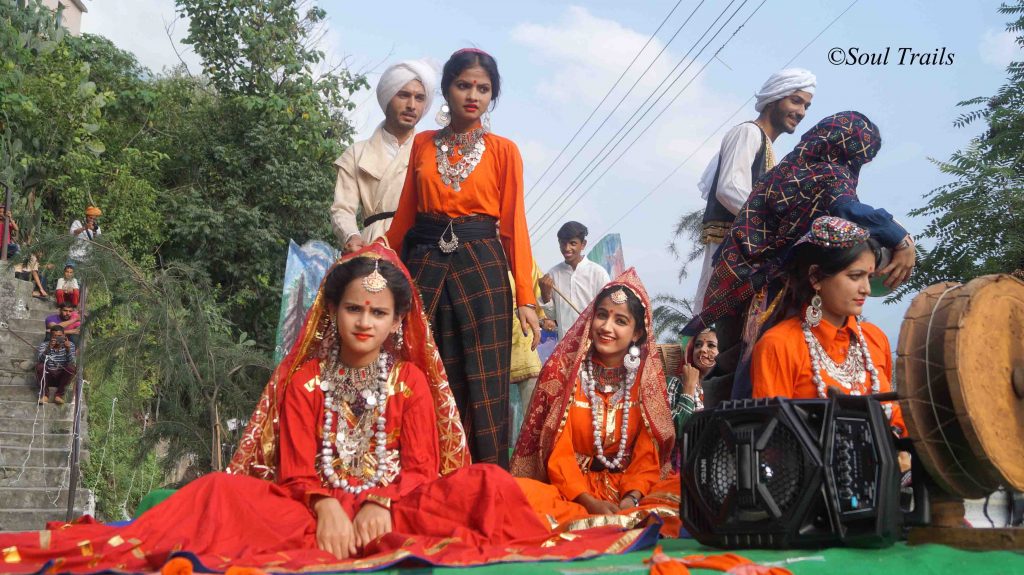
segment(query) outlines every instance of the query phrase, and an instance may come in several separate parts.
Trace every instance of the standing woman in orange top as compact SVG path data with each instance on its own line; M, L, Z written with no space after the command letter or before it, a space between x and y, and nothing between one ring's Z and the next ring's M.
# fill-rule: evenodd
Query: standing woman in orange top
M518 316L526 336L532 331L534 350L540 338L532 276L533 263L524 211L522 159L514 142L489 132L487 111L500 95L500 77L494 58L479 49L465 49L455 52L444 66L441 87L446 102L437 118L444 128L415 135L404 190L386 240L401 255L422 295L467 435L473 460L508 466L512 294L507 274L510 269L514 277Z
M830 388L844 394L861 395L891 391L892 356L890 345L884 333L876 325L860 320L865 300L871 292L870 279L875 271L880 252L879 244L869 236L868 231L847 220L830 216L821 216L813 222L811 228L795 246L789 287L794 315L765 332L754 347L752 362L753 397L826 398ZM905 435L905 427L898 404L884 405L896 433Z

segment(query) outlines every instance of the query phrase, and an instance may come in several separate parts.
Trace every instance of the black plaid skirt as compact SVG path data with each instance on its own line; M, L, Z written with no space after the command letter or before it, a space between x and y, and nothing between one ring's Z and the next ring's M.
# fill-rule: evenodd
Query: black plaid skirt
M510 425L509 413L512 313L512 297L506 257L496 232L496 219L490 216L476 215L452 219L440 214L418 214L416 224L403 241L403 259L422 295L426 313L433 326L434 334L467 435L473 461L495 463L507 469ZM437 240L443 235L447 241L452 230L459 238L459 247L452 253L442 253Z

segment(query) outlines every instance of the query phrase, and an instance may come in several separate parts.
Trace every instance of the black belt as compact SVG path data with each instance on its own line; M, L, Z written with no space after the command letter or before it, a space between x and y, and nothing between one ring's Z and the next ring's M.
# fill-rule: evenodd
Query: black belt
M394 217L396 211L389 211L385 212L381 212L367 217L363 220L363 224L364 228L367 227L376 222Z
M452 218L442 214L430 213L419 213L416 217L415 224L407 233L403 241L403 246L411 247L421 245L429 245L437 248L444 253L452 253L456 251L461 243L478 240L497 239L497 217L479 214Z

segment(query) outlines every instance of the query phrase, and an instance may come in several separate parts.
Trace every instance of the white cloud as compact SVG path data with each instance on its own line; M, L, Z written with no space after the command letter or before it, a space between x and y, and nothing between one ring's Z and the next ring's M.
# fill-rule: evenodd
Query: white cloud
M568 8L560 22L545 24L527 23L517 26L512 33L513 40L533 50L538 57L558 65L552 69L552 75L537 88L544 97L557 99L564 102L577 102L581 99L592 106L600 100L648 39L648 35L627 28L615 21L594 16L585 8L572 6ZM664 46L656 39L648 45L620 84L619 94L633 84ZM667 55L662 55L643 79L636 92L649 92L673 67Z
M979 46L979 50L982 60L991 65L1003 68L1016 59L1021 59L1021 47L1017 44L1015 35L1009 32L1003 31L988 30L982 36Z
M194 74L201 68L199 59L190 47L180 42L188 33L188 20L177 16L174 0L104 0L87 4L88 12L83 15L82 32L101 35L109 39L118 47L133 53L140 63L157 73L168 67L177 66L183 60Z
M677 94L682 94L568 214L558 216L562 209L551 209L557 197L622 126L634 123L628 118L639 108L642 114L661 93L660 82L671 75L687 46L681 38L655 60L666 44L657 38L646 47L620 83L542 185L542 191L548 189L549 181L635 82L637 86L561 178L546 193L530 198L530 223L535 256L544 268L559 259L551 229L559 223L544 219L551 210L559 221L575 218L589 226L594 242L604 230L622 234L627 265L636 266L652 293L670 292L688 296L695 288L696 276L678 286L675 276L677 265L665 249L678 215L699 208L702 203L695 184L717 147L722 134L713 135L702 148L701 143L739 106L744 95L713 92L702 75L682 91L704 61L696 61L686 73L573 195L576 199ZM530 93L526 116L547 119L518 140L526 165L532 168L527 180L535 179L608 91L649 39L649 32L640 32L579 7L571 7L548 21L523 23L513 29L512 40L524 47L533 68L541 71ZM692 154L692 158L625 219L613 227L613 223ZM649 64L652 69L641 79L641 73ZM690 60L684 60L677 70L682 70ZM742 114L733 123L746 119Z

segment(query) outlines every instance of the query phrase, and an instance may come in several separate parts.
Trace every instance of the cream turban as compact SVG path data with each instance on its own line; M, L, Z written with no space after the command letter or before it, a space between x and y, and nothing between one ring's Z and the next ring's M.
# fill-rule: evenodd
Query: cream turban
M816 76L808 70L797 68L782 69L775 73L766 81L755 95L756 99L755 110L760 113L768 104L782 99L798 91L803 91L814 95L816 83Z
M404 86L411 80L419 80L422 84L426 94L426 102L425 111L430 109L438 82L438 72L436 66L428 60L423 59L419 60L408 60L392 65L384 71L377 86L377 98L382 110L386 113L389 102L398 92Z

